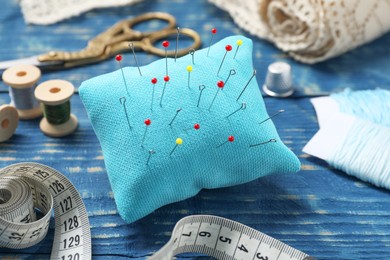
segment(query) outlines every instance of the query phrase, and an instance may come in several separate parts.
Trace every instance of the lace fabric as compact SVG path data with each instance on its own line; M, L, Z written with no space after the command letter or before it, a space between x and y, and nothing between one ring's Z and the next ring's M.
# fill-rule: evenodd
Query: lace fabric
M85 12L96 8L100 8L120 6L131 4L142 1L143 0L110 0L108 1L96 0L28 0L20 0L21 9L24 16L26 22L34 24L47 25L55 23L71 17L80 15L80 14Z
M220 8L230 13L234 20L238 25L252 34L264 39L271 41L280 49L290 54L293 58L306 63L316 63L339 55L377 38L390 30L390 0L329 0L325 1L319 0L208 0Z

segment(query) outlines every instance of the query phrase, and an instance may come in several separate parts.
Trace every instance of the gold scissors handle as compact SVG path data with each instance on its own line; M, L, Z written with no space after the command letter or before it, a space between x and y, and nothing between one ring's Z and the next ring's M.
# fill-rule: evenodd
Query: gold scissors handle
M161 56L165 56L165 51L152 46L155 42L168 36L176 33L176 21L174 17L168 13L156 12L143 14L134 18L121 21L89 41L87 47L78 52L50 52L39 56L38 60L42 62L62 62L61 66L66 68L78 66L98 62L106 59L124 51L129 51L129 43L132 42L135 49L141 49L147 52ZM168 22L166 27L158 31L144 32L137 31L132 29L136 24L156 19ZM181 29L181 33L194 39L193 45L186 49L178 51L178 57L188 53L188 49L196 49L200 47L200 37L195 31L188 29ZM170 56L174 55L171 50L167 54Z

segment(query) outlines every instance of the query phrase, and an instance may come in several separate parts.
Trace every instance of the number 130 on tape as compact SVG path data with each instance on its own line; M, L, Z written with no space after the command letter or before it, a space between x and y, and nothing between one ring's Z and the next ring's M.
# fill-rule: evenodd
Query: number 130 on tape
M237 222L227 219L215 216L205 215L193 215L182 219L177 223L173 231L171 238L167 244L148 259L151 260L170 260L175 255L187 252L195 252L205 254L220 259L229 259L233 260L237 259L248 260L314 260L316 259L275 239L263 233Z

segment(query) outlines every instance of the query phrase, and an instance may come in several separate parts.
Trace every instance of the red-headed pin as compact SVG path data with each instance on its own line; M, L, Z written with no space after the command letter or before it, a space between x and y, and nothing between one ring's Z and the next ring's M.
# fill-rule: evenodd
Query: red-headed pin
M162 102L166 87L167 83L169 82L170 78L169 76L165 76L164 79L165 83L164 84L163 90L160 101L160 107L162 107Z
M235 139L234 136L231 135L227 137L229 138L224 142L217 146L216 148L218 148L224 145L229 142L234 142Z
M119 63L121 71L125 86L127 94L130 96L127 85L123 71L122 65L121 63L122 59L122 55L117 54L115 58L118 63Z
M207 57L208 57L211 45L212 45L214 35L217 33L217 29L215 28L214 27L211 31L212 35L209 45L208 52L207 53Z
M162 47L163 46L165 50L166 62L166 75L168 75L168 68L167 53L167 48L168 48L170 44L169 41L163 41L162 43Z
M199 130L200 128L200 124L196 123L193 125L193 127L186 129L184 129L184 131L193 130L191 129Z
M155 86L157 82L157 78L152 78L151 82L153 86L152 95L151 106L151 110L153 110L154 97L155 87Z
M143 137L141 145L142 148L143 146L147 132L149 125L150 127L151 121L150 119L146 119L145 118L144 123L146 127L145 126L145 131Z
M226 51L224 56L221 62L220 66L218 70L217 75L218 77L221 68L228 52L230 52L232 50L232 46L230 45L226 45L225 48Z
M222 81L218 81L217 83L218 89L213 99L211 104L210 105L209 110L208 108L209 112L219 92L224 86L224 82Z

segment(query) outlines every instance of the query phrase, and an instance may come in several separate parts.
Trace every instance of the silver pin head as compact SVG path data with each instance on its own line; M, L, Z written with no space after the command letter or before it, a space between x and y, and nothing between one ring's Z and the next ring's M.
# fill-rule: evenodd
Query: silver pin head
M268 66L268 69L264 85L263 86L263 90L267 95L275 97L287 97L293 94L294 90L292 84L292 80L291 69L290 65L284 62L275 62Z

